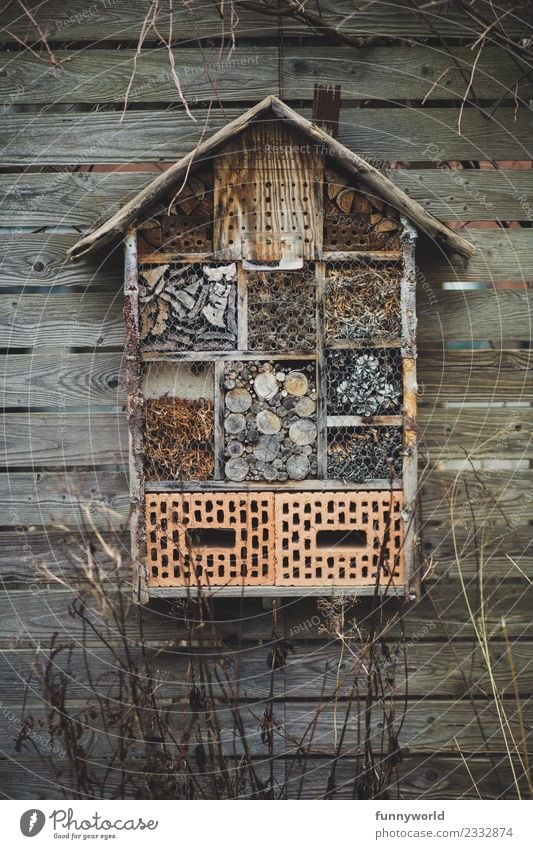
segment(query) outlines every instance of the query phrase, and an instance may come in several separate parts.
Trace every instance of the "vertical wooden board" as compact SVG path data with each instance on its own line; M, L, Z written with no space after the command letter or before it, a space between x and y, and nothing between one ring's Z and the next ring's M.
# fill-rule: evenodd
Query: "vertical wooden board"
M245 259L272 262L280 261L284 256L295 253L307 260L321 257L322 246L322 213L323 155L307 141L303 142L297 133L285 127L279 122L270 121L255 124L225 148L215 161L215 191L214 251L219 255L232 259Z

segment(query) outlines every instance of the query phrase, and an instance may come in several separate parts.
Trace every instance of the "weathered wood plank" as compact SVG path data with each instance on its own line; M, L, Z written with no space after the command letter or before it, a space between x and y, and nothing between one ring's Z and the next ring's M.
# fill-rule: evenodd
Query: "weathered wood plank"
M38 234L40 235L15 234L0 238L1 263L0 270L0 287L27 286L57 286L78 287L82 290L101 286L119 291L123 283L122 256L122 245L116 244L105 257L91 258L73 264L66 259L67 250L77 241L77 236ZM533 283L533 234L531 229L484 230L473 228L464 228L464 235L476 244L476 254L466 263L457 257L443 254L438 247L421 237L416 256L420 272L418 282L420 305L444 281L469 281L491 283L507 282L511 280Z
M127 426L124 412L100 413L89 410L85 413L11 413L4 416L3 436L0 440L0 465L12 467L57 467L125 464L127 457ZM435 410L420 417L422 446L436 469L451 458L463 459L468 455L471 459L490 458L497 454L498 459L522 459L533 457L532 433L533 427L533 411L519 407L514 410L508 408L492 410Z
M127 522L129 511L129 491L124 474L108 472L58 472L29 473L19 472L0 476L0 504L6 512L4 524L23 524L61 526L82 529L83 507L89 508L98 527L119 528ZM482 476L483 486L465 461L465 471L459 473L430 472L425 476L422 486L423 518L424 522L442 522L447 526L453 517L458 524L475 521L481 527L491 522L498 525L512 521L516 524L525 524L533 518L533 500L529 499L532 477L527 472L484 470Z
M46 587L35 586L25 590L13 590L8 593L0 593L0 642L4 647L21 648L28 646L34 648L40 643L47 643L57 630L59 640L79 640L83 632L79 618L70 616L69 612L74 596L72 592ZM178 645L180 640L187 640L191 623L187 625L179 615L176 606L160 603L141 608L132 603L126 608L126 632L132 648L141 642L140 620L142 616L142 631L146 646L167 645ZM214 625L220 638L226 643L272 640L272 611L264 609L260 599L246 599L246 607L244 615L242 599L227 600L222 604L215 603ZM214 633L208 623L194 630L198 644L210 645ZM101 614L89 599L87 605L88 613L101 621ZM95 639L87 635L88 644L95 645ZM131 602L130 588L126 585L125 592ZM510 626L512 631L517 625L513 621Z
M134 49L114 50L86 49L82 51L57 51L55 55L60 65L53 67L39 60L28 51L11 54L8 71L0 80L0 97L4 103L36 104L124 102L133 71ZM258 100L278 90L278 50L273 47L237 48L232 57L224 64L217 48L174 50L176 69L184 97L193 100L208 100L214 96L226 101L249 99ZM136 70L129 92L129 103L152 101L180 103L179 97L171 70L167 50L163 47L141 51L137 59Z
M2 376L2 405L11 408L59 407L63 409L71 407L124 404L125 400L122 374L123 362L121 353L101 353L95 354L65 353L61 356L41 354L32 355L20 354L0 357L0 372Z
M464 459L466 453L473 459L493 457L497 455L499 459L510 458L521 459L533 457L533 410L528 408L464 409L455 408L442 410L431 408L421 408L418 421L421 429L421 448L429 454L433 462L454 458ZM425 398L426 405L431 406L431 399Z
M513 580L519 585L524 581L523 572L533 579L533 543L530 539L527 526L510 529L503 527L491 527L482 529L477 536L460 527L456 528L454 533L448 528L443 528L434 523L427 523L423 527L421 556L427 559L424 570L429 567L431 557L433 564L431 574L433 581L457 579L459 572L468 580L478 574L481 563L486 581ZM72 552L78 552L83 544L90 544L97 551L97 542L91 534L79 535L75 532L67 533L34 530L22 533L20 529L0 533L0 576L5 585L22 587L26 584L38 585L43 583L39 571L43 566L53 574L67 580L82 581L81 566L72 559ZM126 564L128 559L130 542L128 533L115 532L108 535L108 542L120 551ZM105 568L108 559L99 557ZM454 535L457 546L457 558L454 545Z
M463 229L463 234L477 247L474 254L467 262L456 255L446 255L425 237L420 238L416 256L419 269L418 282L419 291L423 286L436 288L444 282L464 281L491 284L513 281L521 282L530 286L533 282L532 259L533 240L531 234L531 228L482 230L471 227Z
M399 790L402 799L480 799L509 799L516 798L513 773L506 756L496 756L493 761L487 757L470 755L468 759L469 774L460 756L426 754L417 756L405 754L398 768L400 773ZM83 798L63 762L58 760L59 778L39 761L29 759L20 764L17 757L12 760L0 759L0 795L4 798L38 800L73 798L75 793ZM286 794L288 798L321 799L325 797L331 765L331 760L313 757L304 767L290 759L285 761L287 779ZM336 763L336 799L352 799L359 767L355 760L347 758ZM116 794L117 779L107 774L106 766L93 764L92 771L96 777L107 775L108 795ZM132 762L127 768L142 770L142 762ZM520 766L515 764L515 775L522 777ZM395 787L391 792L393 797L397 791ZM259 770L264 759L258 761ZM303 772L304 778L300 787Z
M14 467L34 467L42 465L60 468L70 466L115 465L127 462L128 448L126 419L122 413L98 413L87 411L87 413L58 413L9 414L4 416L2 434L0 438L0 465Z
M471 528L475 525L480 528L512 523L511 527L519 525L525 525L533 519L533 499L531 493L533 478L528 471L517 471L512 463L510 469L500 470L496 463L496 470L489 467L477 473L471 471L469 463L465 459L463 470L455 472L443 472L431 469L423 475L421 484L422 524L426 522L442 522L445 528L449 528L451 524Z
M123 345L122 297L120 293L84 294L62 294L46 298L39 295L0 295L0 346L10 349L56 345L62 348L88 346L100 348ZM506 339L529 340L531 336L531 318L532 292L524 290L489 290L485 291L442 291L430 302L421 297L419 301L419 338L422 344L434 346L440 342L475 340L489 340L498 346Z
M468 701L435 701L426 699L407 704L406 714L399 738L400 746L408 747L411 753L423 752L456 753L458 744L463 752L479 754L484 751L483 732L488 739L487 748L491 752L502 753L506 751L507 737L502 733L497 711L494 705L488 702L479 708L479 717L483 730L482 734L471 705ZM332 754L334 745L334 729L339 727L339 717L334 705L327 705L321 712L316 724L311 748L313 753ZM308 703L300 705L288 702L286 706L285 731L293 740L300 741L312 721L314 712L319 703ZM364 738L360 716L355 709L348 721L344 742L346 752L352 754L362 751ZM379 747L380 733L383 727L383 715L379 718L377 710L372 716L372 745ZM520 740L520 732L516 709L510 707L508 732ZM296 754L297 745L292 745L288 753ZM529 709L526 701L525 710Z
M94 526L105 529L124 527L128 520L130 496L125 474L109 472L59 472L15 473L0 476L0 503L6 525L39 525L84 530L86 517L85 509L89 509Z
M451 16L438 8L416 14L415 9L396 0L374 3L372 7L355 8L350 0L324 0L320 4L320 12L328 25L339 26L342 32L359 36L370 34L401 37L437 36L446 37L472 37L474 33L472 22L464 15L456 11ZM83 0L71 0L67 10L61 0L49 0L39 8L39 25L46 31L50 41L101 42L138 39L147 8L141 0L115 0L98 4L95 10ZM232 25L230 11L215 4L206 3L197 9L191 4L176 7L173 11L173 34L177 44L188 39L228 36L232 28L239 37L270 37L278 35L277 17L263 15L245 8L236 0L235 7L237 14ZM11 42L14 35L37 38L36 30L27 17L16 6L7 8L4 13L6 32L2 34L3 41ZM309 27L302 22L284 18L284 32L293 35L311 35ZM512 15L505 27L507 33L524 37L524 21ZM169 15L163 8L157 18L161 33L168 35Z
M239 115L241 110L230 108L222 114L220 109L209 114L204 110L195 110L196 124L180 110L128 110L121 124L121 111L66 114L34 114L4 115L0 129L0 147L5 165L68 165L84 163L110 163L175 161L190 151L204 133L208 137ZM342 108L339 129L339 141L377 164L388 160L521 159L532 159L531 141L533 122L531 112L525 109L499 108L493 117L479 109L465 108L462 119L462 133L458 132L458 110L454 108L408 109L356 109ZM300 110L306 119L311 117L310 107Z
M502 731L496 707L490 702L480 704L478 708L479 723L473 708L468 700L460 701L425 699L408 703L404 721L398 736L398 744L412 753L434 752L456 754L458 744L464 753L482 754L486 751L504 754L509 741ZM326 704L318 702L274 704L274 717L278 727L275 742L276 751L290 756L298 754L301 740L309 745L311 755L326 755L334 753L335 729L342 728L342 712L332 703ZM264 756L267 751L263 738L262 715L268 706L266 700L256 700L250 705L240 705L240 711L247 747L254 756ZM364 750L364 699L358 704L353 705L347 722L343 750L348 755L362 754ZM225 752L240 754L243 746L236 733L231 706L218 702L217 707L217 719L220 729L220 742ZM169 706L168 719L175 736L174 741L168 741L168 749L176 751L181 744L179 732L188 727L192 716L188 700L175 701ZM372 712L369 737L375 751L379 753L381 742L387 748L387 735L383 733L384 713L377 708ZM95 725L91 749L95 757L106 757L116 745L111 734L108 739ZM0 739L9 740L15 736L11 715L0 714ZM508 710L509 719L507 734L520 739L519 722L511 703ZM25 715L32 715L36 724L44 713L45 705L29 703L26 707ZM92 728L88 728L79 743L90 744L89 738ZM320 706L311 742L310 727ZM131 748L140 755L142 750L139 746ZM28 755L32 758L32 750L28 749Z
M74 264L67 259L66 253L78 237L51 234L47 233L35 235L15 231L12 235L0 236L0 289L4 287L51 287L56 286L76 287L81 291L89 287L93 289L107 288L117 291L121 289L123 280L123 251L120 243L103 258L87 260L81 259L79 263Z
M455 10L453 16L437 8L416 13L415 7L406 6L399 0L373 3L372 7L355 8L350 0L322 0L319 9L327 24L338 27L345 33L360 36L371 34L393 37L439 36L444 37L471 37L475 34L472 23L466 16ZM101 42L137 39L147 10L142 0L110 0L88 7L85 0L70 0L67 10L60 0L49 0L39 8L39 23L51 42L77 41ZM176 44L191 39L228 36L232 29L239 38L274 37L278 35L278 22L276 16L266 16L247 9L237 0L234 5L236 13L232 22L232 12L217 4L205 3L196 9L194 4L179 5L173 9L173 35ZM15 36L37 38L37 32L27 17L16 7L7 7L4 14L6 31L1 38L9 44ZM285 17L283 21L285 33L293 35L313 35L305 23ZM517 15L505 21L505 31L511 35L525 37L525 22ZM166 9L161 9L158 18L158 26L163 35L168 36L169 17ZM156 37L151 33L148 43Z
M506 756L485 757L469 755L468 760L468 771L460 756L429 755L421 756L406 755L399 767L400 778L397 787L390 788L391 798L395 798L396 789L400 798L425 799L487 799L509 799L518 798L515 782L515 776L519 777L521 797L525 798L527 783L524 779L522 767L516 762L513 770ZM329 775L331 770L331 762L327 759L311 758L304 767L287 760L288 798L324 799ZM326 798L351 799L357 798L358 772L357 763L349 758L336 763L336 788L334 796ZM303 775L302 790L300 795L299 783Z
M428 95L431 100L445 100L464 97L477 55L468 47L442 49L441 44L437 47L415 44L389 47L365 47L355 51L349 47L292 47L289 55L283 57L284 96L289 99L312 98L314 84L317 79L326 84L341 84L343 99L360 98L376 98L394 101L403 99L422 100ZM485 47L476 65L474 89L478 98L500 98L512 89L519 74L514 59L496 47ZM524 80L520 88L521 97L527 97L533 89L531 83Z
M382 674L395 682L391 687L399 698L408 693L408 698L463 697L484 698L491 690L490 674L479 650L464 644L432 642L413 645L406 649L406 661L401 650L391 644L391 658L378 654L376 662ZM212 670L219 669L228 685L245 698L263 698L268 695L270 680L269 657L270 647L250 645L219 650L212 648L194 649L192 653L183 648L147 650L147 659L155 680L159 679L158 693L161 698L182 698L187 696L191 685L191 666L199 669L201 663ZM295 642L285 668L274 671L275 697L289 699L325 698L348 697L356 677L360 690L365 689L365 668L349 658L339 645L317 642L310 644ZM111 691L116 680L116 669L111 652L103 646L90 650L90 679L81 649L75 648L70 656L65 652L54 657L54 668L69 672L71 699L80 699L90 696L91 684L97 684L100 692ZM0 697L3 702L21 700L25 683L34 669L39 674L48 658L46 646L35 649L5 649L0 652ZM525 697L533 693L533 645L519 640L512 647L512 658L516 672L516 681L520 694ZM502 697L514 696L509 657L503 644L494 642L489 649L493 679ZM142 668L141 650L133 648L133 659ZM214 692L218 697L224 693L214 680ZM405 685L407 674L408 690ZM120 652L118 642L115 647Z
M71 592L36 586L29 589L15 590L0 594L0 642L4 647L19 648L47 643L57 630L59 640L78 640L82 633L79 621L68 614L74 596ZM447 580L431 586L430 593L415 603L405 604L391 600L385 605L384 616L404 614L405 638L414 642L429 639L472 639L474 632L461 586L457 580ZM259 598L238 599L215 602L214 611L215 627L224 643L236 641L272 640L271 611L264 609ZM488 628L493 635L502 636L501 621L504 616L510 636L532 639L531 602L528 594L514 582L505 581L486 588L485 614ZM187 639L188 627L179 617L179 608L165 602L159 602L141 610L133 604L127 615L127 633L133 644L140 639L139 616L142 611L144 637L147 644L154 645ZM318 610L316 600L300 600L295 598L281 604L278 633L292 640L324 640L326 620L323 613ZM369 624L369 601L361 600L351 614L364 630ZM465 582L473 616L480 616L480 604L475 579ZM195 637L207 645L213 636L210 626L195 631ZM398 620L393 618L393 624L387 631L390 640L402 634Z
M356 51L349 47L292 47L289 56L283 56L281 60L285 99L312 99L314 82L318 78L329 84L341 83L344 99L419 100L426 98L435 101L464 97L477 54L468 47L443 49L421 44L392 46L363 47ZM123 102L133 71L134 50L126 48L119 51L87 48L83 51L54 51L60 66L53 68L26 51L12 54L8 73L0 81L0 96L4 102L18 104ZM278 51L275 47L237 46L225 62L218 48L190 49L184 47L173 51L177 74L184 97L193 101L207 100L214 95L224 101L260 99L278 90ZM152 101L177 103L179 99L165 47L145 49L137 56L135 72L129 93L129 103ZM478 98L499 98L510 93L524 68L506 51L496 46L486 46L475 65L475 93ZM519 92L522 99L531 96L533 85L526 77L521 80Z
M468 530L463 527L448 528L427 522L422 529L422 542L421 555L426 559L423 571L430 570L432 580L456 578L461 575L469 579L482 573L486 581L515 580L525 588L527 581L523 574L533 578L533 542L527 526L521 527L492 526Z
M73 586L83 583L85 579L82 574L82 564L75 558L89 547L97 553L98 562L106 570L112 562L102 549L95 535L91 533L81 534L74 532L41 531L37 530L27 531L19 527L12 531L0 533L0 575L5 586L11 589L29 584L35 589L48 583L44 576L44 570L60 579L73 582ZM130 538L128 533L103 533L107 543L121 554L128 570Z
M0 175L0 195L3 199L0 211L0 226L11 227L15 223L21 226L76 226L86 230L93 228L100 219L109 217L154 178L154 173L101 173L73 172L48 174ZM509 170L407 169L386 172L391 180L432 214L447 220L531 220L533 216L532 207L523 200L533 193L533 171ZM17 251L17 240L13 238L13 249Z
M269 659L270 646L251 643L245 647L228 647L221 651L213 647L203 649L195 648L192 653L180 647L146 649L145 658L161 699L187 698L191 687L191 667L195 666L197 673L201 666L220 673L222 681L242 699L264 698L269 695L270 675ZM54 671L67 673L70 679L69 690L71 700L90 698L96 686L100 695L116 693L116 665L111 651L103 644L90 648L89 671L81 648L76 647L70 656L68 651L58 653L53 660ZM50 656L46 646L33 649L9 649L0 651L0 696L2 703L22 701L25 683L34 672L36 682ZM283 672L277 669L274 676L274 695L278 698L283 696ZM144 664L141 646L132 646L130 657L141 671ZM223 690L213 673L213 693L219 698L223 696ZM112 641L113 647L122 658L125 654L118 641ZM519 657L517 661L521 669Z
M530 351L525 349L509 350L450 350L430 348L428 343L428 350L421 352L418 361L419 398L422 405L427 405L427 409L432 410L435 404L443 404L447 402L475 402L486 404L505 401L515 404L532 400L532 379L533 359ZM514 410L508 414L512 423L514 417Z
M436 302L430 303L421 296L418 307L418 338L422 345L444 343L458 341L489 340L497 347L501 347L506 338L529 341L532 336L532 317L533 293L529 290L512 290L492 289L484 291L444 291L436 294Z
M376 664L382 675L394 682L391 687L398 697L407 692L409 698L423 697L432 698L440 696L455 697L484 697L491 692L490 674L478 648L461 643L420 642L412 643L403 650L394 644L389 645L390 657L377 653ZM355 681L361 690L365 690L365 663L359 663L337 644L315 642L308 645L296 642L285 667L286 684L284 694L287 699L320 698L322 693L325 701L334 698L336 691L340 697L348 697ZM533 691L533 663L531 643L517 642L512 646L512 658L516 666L516 682L521 694L528 697ZM505 696L512 696L513 678L504 644L495 642L489 648L491 668L498 691ZM13 675L6 669L6 677L13 679Z
M49 298L38 295L0 295L0 345L8 350L31 347L57 346L67 353L70 347L94 346L98 348L123 345L124 335L121 293L111 295L89 294L85 295L55 294Z

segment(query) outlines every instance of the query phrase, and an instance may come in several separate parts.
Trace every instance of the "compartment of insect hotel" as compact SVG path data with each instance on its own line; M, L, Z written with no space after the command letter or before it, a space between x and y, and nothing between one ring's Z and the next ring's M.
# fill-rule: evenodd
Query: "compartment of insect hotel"
M316 366L314 362L248 360L226 362L224 366L224 428L225 438L224 451L226 459L224 470L226 479L232 481L298 481L308 478L317 478L317 397Z
M214 366L208 362L175 362L153 360L144 363L142 369L142 392L144 400L143 419L143 443L144 477L147 482L168 481L176 482L213 480L215 473L215 433Z

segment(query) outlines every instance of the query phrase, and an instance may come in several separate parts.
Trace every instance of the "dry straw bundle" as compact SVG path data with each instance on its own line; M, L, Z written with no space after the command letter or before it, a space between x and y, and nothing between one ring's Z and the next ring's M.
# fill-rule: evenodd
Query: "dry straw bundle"
M194 400L164 397L145 401L145 474L147 479L156 480L204 480L212 477L214 457L213 447L214 435L214 421L213 402L203 399Z

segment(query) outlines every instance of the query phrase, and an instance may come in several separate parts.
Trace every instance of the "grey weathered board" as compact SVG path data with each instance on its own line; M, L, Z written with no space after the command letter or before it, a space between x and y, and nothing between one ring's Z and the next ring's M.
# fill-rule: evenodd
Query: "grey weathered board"
M12 175L0 174L0 194L3 199L0 211L0 227L10 227L15 217L23 226L74 226L90 230L103 216L108 217L154 178L154 173L150 171L146 173L114 173L106 174L81 172L49 174L22 174L14 180ZM533 194L533 170L516 170L432 169L396 169L385 173L393 182L435 216L448 220L493 220L497 212L498 219L529 221L533 219L533 208L524 202L524 198Z
M400 0L373 3L372 7L354 8L352 0L322 0L319 7L326 23L340 28L341 32L361 37L386 34L398 38L431 36L452 38L473 36L473 26L470 18L455 9L453 16L430 7L427 14L421 14ZM137 39L146 13L146 6L143 0L114 0L99 7L97 13L83 0L70 0L67 11L62 0L49 0L43 6L39 21L51 43L109 41L113 43ZM173 35L179 45L198 38L229 36L231 32L231 12L215 4L204 3L196 11L194 4L175 6L173 17ZM279 36L277 16L263 15L236 1L234 5L237 15L232 27L237 36L256 39ZM36 37L35 28L16 5L5 9L3 25L7 28L2 40L10 43L17 37ZM309 28L300 21L287 18L283 23L284 33L292 35L310 35ZM524 36L524 22L518 15L505 20L505 30L509 35ZM169 17L162 8L159 21L161 34L168 37ZM152 44L156 37L149 32L146 44Z
M38 161L43 165L73 165L87 163L125 163L175 161L188 152L202 136L215 132L239 115L241 110L232 107L225 110L223 116L218 110L208 113L202 109L194 110L195 123L178 108L155 110L129 110L121 121L121 112L33 113L5 115L0 126L0 144L5 165L31 165ZM518 110L504 106L494 111L466 107L463 114L459 133L458 110L453 108L408 108L366 109L343 108L340 115L339 140L358 153L378 163L389 160L440 161L460 159L505 160L514 159L523 160L531 157L533 118L528 110ZM312 110L304 107L301 114L310 119Z
M124 473L108 471L71 471L60 469L55 471L31 472L15 472L0 475L0 507L5 515L5 525L10 526L40 523L39 524L83 530L84 510L90 510L92 520L98 528L122 528L128 520L130 505L128 484ZM531 488L531 476L528 471L496 470L484 474L484 488L465 462L465 470L458 476L456 472L435 472L427 474L422 480L423 521L441 522L444 529L450 521L450 506L454 504L457 517L463 522L472 517L478 524L490 521L497 525L518 521L526 525L533 517L533 502L526 498ZM464 488L466 483L472 496Z
M258 100L278 90L278 72L283 73L283 94L286 99L312 99L314 84L318 78L325 83L340 83L344 99L421 100L448 100L465 96L476 57L470 47L450 48L451 57L441 49L428 45L364 47L355 52L351 47L337 47L333 54L329 47L293 47L289 56L280 54L276 47L237 47L224 65L224 53L217 48L182 48L174 51L176 70L184 96L195 102L207 100L215 96L226 102ZM175 82L170 72L167 49L161 47L140 52L132 79L134 50L127 48L120 50L55 51L58 66L54 67L26 52L11 58L8 73L0 79L0 96L7 104L13 97L18 104L67 103L123 103L129 85L129 102L176 102L178 96ZM477 97L498 99L506 96L520 73L521 65L502 48L487 46L475 67L476 74L474 91ZM525 76L519 89L522 99L531 96L533 85Z
M0 467L43 466L61 468L73 466L115 465L127 462L127 433L125 413L93 412L85 417L78 412L14 413L6 414L0 444ZM419 420L421 432L421 447L428 455L435 467L452 458L464 459L465 453L473 459L490 458L497 449L501 459L527 459L533 457L533 410L519 407L491 410L489 406L481 409L453 409L441 410L435 407L438 398L426 398Z

